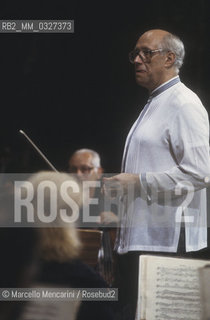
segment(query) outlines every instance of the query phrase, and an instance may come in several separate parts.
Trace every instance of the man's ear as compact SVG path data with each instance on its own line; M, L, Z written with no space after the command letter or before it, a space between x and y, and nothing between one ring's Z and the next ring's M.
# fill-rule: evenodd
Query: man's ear
M169 51L166 56L165 67L168 68L172 67L174 64L176 57L174 53Z

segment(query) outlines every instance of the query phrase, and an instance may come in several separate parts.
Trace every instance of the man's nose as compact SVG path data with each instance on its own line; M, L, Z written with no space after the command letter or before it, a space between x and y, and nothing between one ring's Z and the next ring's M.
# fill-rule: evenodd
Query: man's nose
M77 175L81 177L83 176L83 171L82 173L81 169L77 168Z
M140 55L138 54L137 54L134 60L134 64L142 64L143 62L143 61Z

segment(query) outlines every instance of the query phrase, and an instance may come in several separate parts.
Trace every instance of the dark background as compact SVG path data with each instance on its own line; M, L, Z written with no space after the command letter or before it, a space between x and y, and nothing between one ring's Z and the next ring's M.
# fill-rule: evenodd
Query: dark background
M146 102L147 92L135 84L133 68L128 61L128 53L134 46L140 34L151 28L162 28L179 35L186 47L186 59L180 74L182 81L199 95L208 111L210 111L209 69L210 65L209 17L210 1L206 0L193 1L189 0L176 1L152 0L126 1L80 1L47 1L7 2L0 5L0 19L75 19L75 34L0 34L0 51L1 73L0 100L1 121L0 130L0 148L2 163L1 171L15 171L32 172L48 168L17 130L23 129L48 157L58 170L66 170L69 156L75 149L86 147L95 149L101 154L103 166L107 172L119 172L124 142L129 129Z

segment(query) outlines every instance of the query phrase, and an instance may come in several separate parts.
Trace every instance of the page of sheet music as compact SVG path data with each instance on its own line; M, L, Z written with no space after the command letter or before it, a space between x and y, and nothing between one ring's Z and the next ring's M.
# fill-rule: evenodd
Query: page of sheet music
M210 319L210 266L209 263L206 267L202 268L199 269L200 283L201 298L202 314L203 318L201 319Z
M144 271L140 280L142 288L140 291L141 298L140 305L140 320L201 320L200 292L199 289L199 279L198 268L204 266L207 262L204 260L186 259L145 256L141 256L141 265L144 266Z

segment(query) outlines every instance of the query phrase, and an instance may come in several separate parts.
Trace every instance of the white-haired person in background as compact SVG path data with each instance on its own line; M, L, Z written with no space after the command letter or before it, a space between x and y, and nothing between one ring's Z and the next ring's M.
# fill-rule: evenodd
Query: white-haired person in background
M79 149L74 152L70 157L68 163L68 168L69 172L77 175L81 181L97 181L101 180L104 170L101 164L101 159L99 153L94 150L86 148L82 148L84 149ZM104 196L101 191L102 187L102 183L100 188L95 188L97 189L92 188L91 196L98 198L100 203L98 209L95 205L95 212L97 209L96 215L100 216L99 223L106 225L118 222L117 216L111 211L104 211L104 204L102 200ZM92 208L94 212L94 207L92 207Z
M94 181L100 185L99 187L91 187L88 192L90 198L94 198L93 202L94 201L99 202L96 204L91 204L89 207L90 211L89 212L90 218L98 222L88 223L84 221L83 216L84 211L81 209L80 215L80 219L81 227L86 228L92 228L96 229L101 227L103 228L102 247L99 254L100 257L99 262L99 266L100 272L109 284L111 284L114 276L113 273L114 266L113 261L113 250L115 238L116 230L115 228L118 221L118 218L116 214L116 206L113 206L108 209L105 208L105 201L104 195L102 191L103 181L102 181L104 169L102 167L101 163L101 159L99 153L91 149L84 148L75 151L69 158L68 167L70 173L74 173L77 177L81 183L88 182L93 183Z
M94 150L86 148L82 148L84 149L79 149L77 150L70 156L68 164L68 170L70 173L74 173L81 177L81 179L89 179L96 180L100 178L102 173L103 173L103 169L101 165L101 160L99 154L99 153Z

